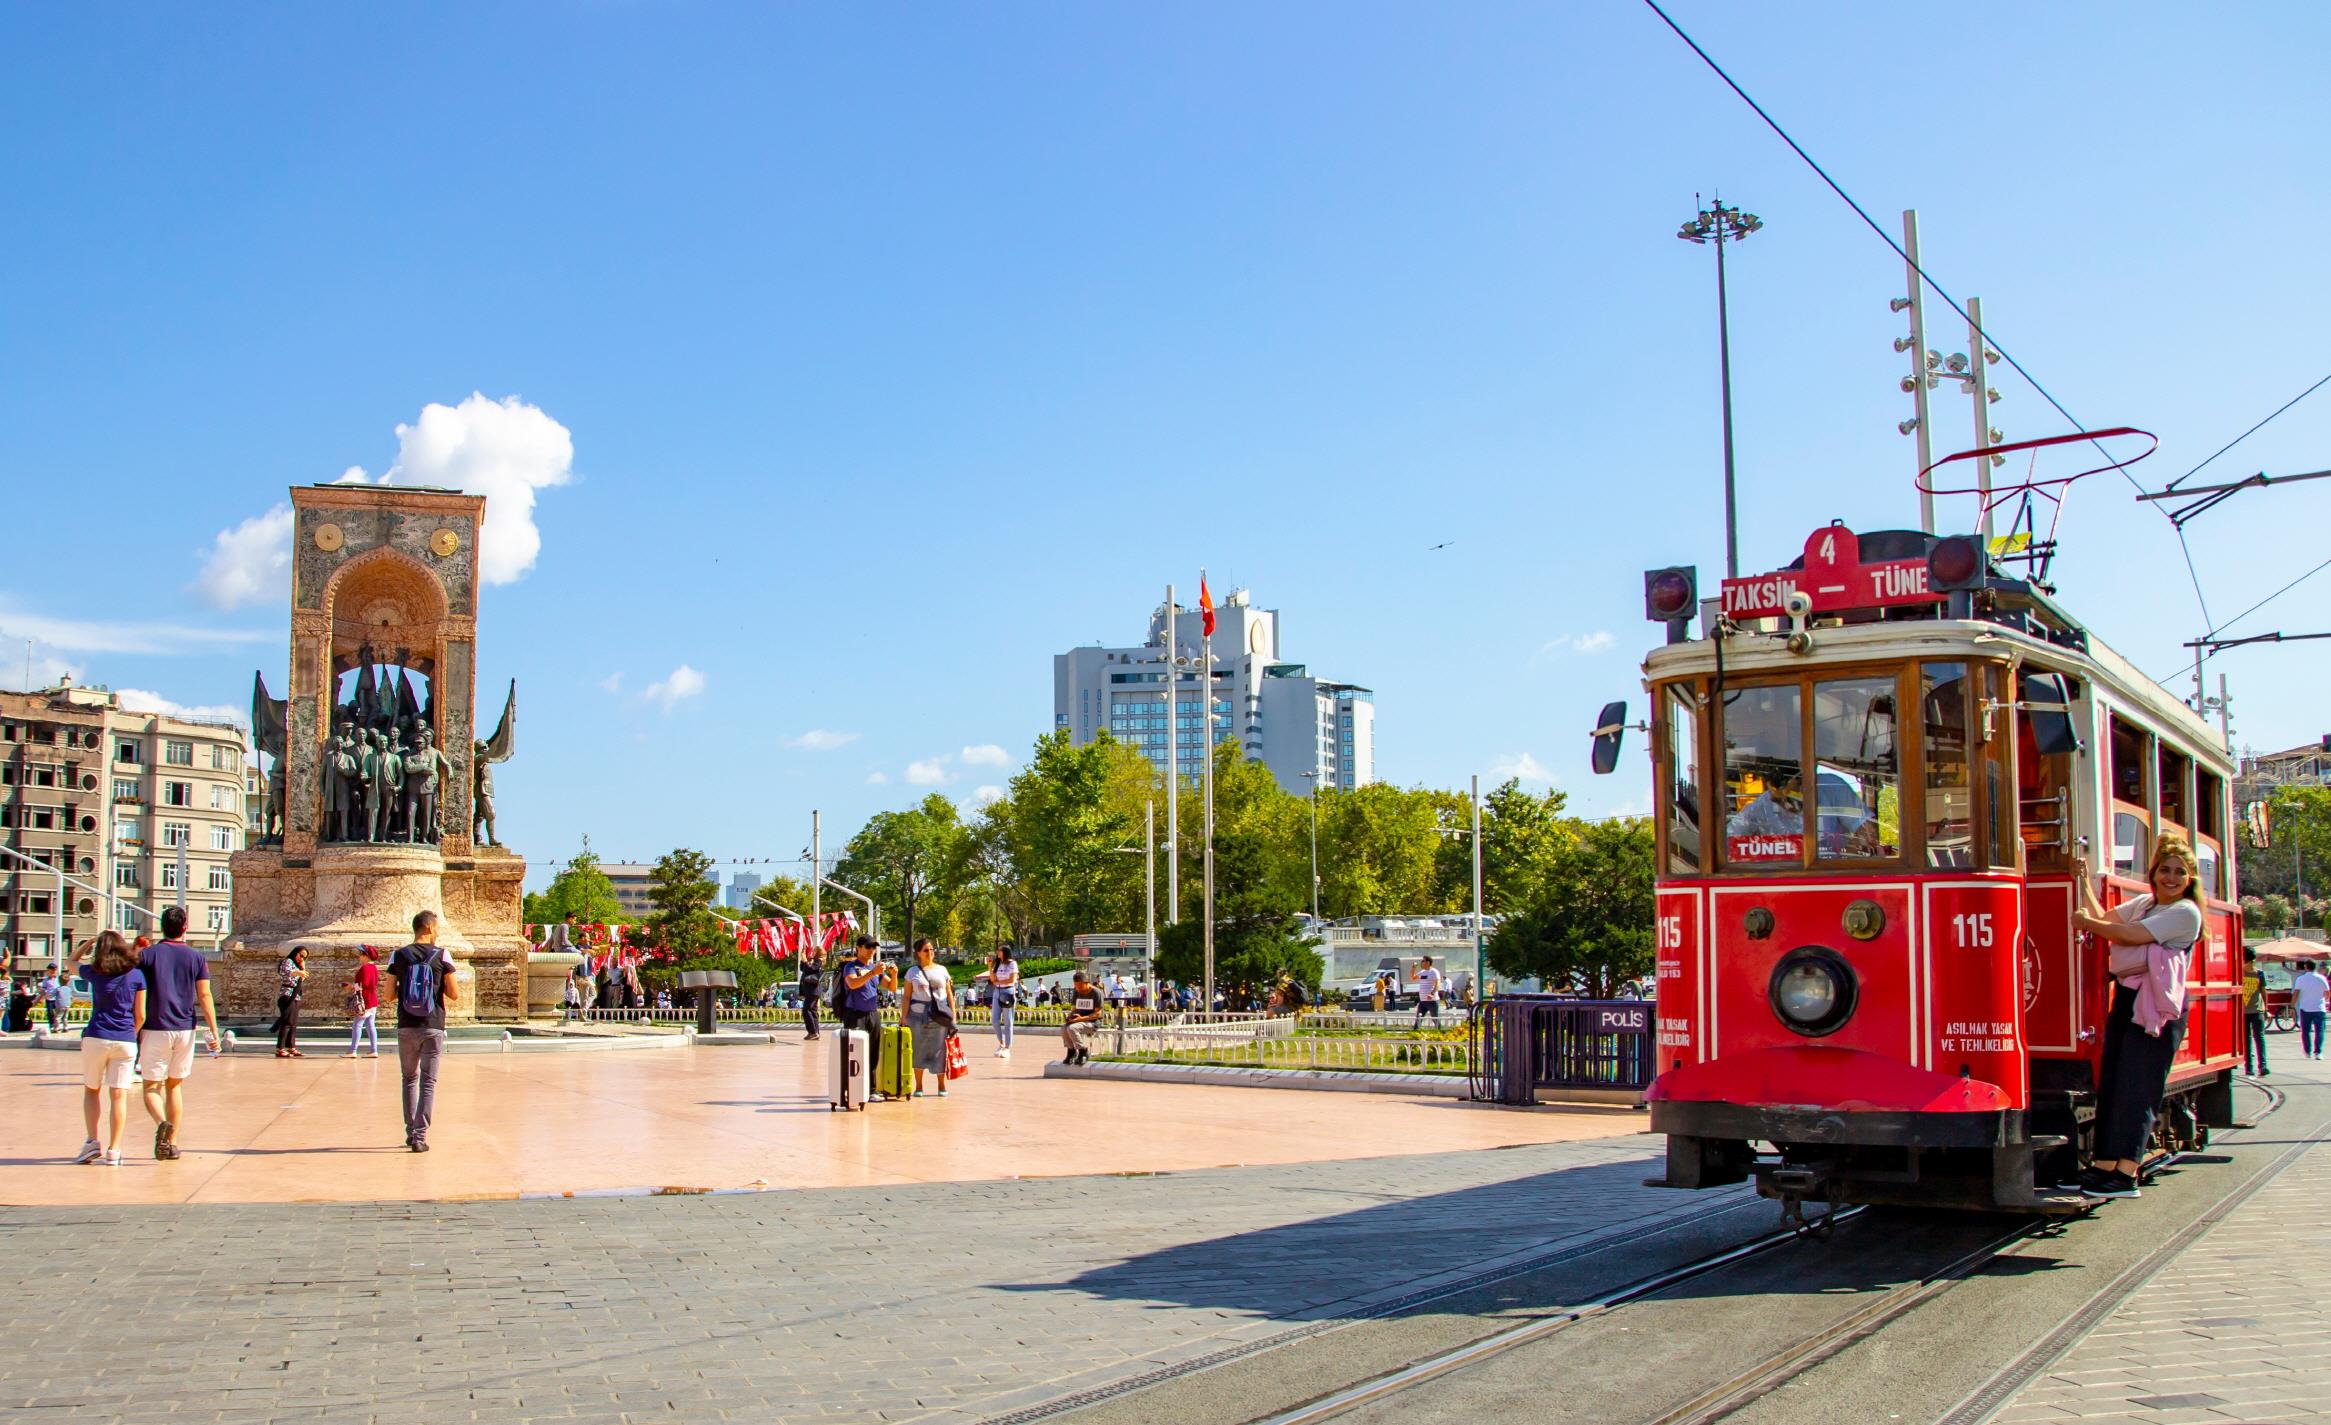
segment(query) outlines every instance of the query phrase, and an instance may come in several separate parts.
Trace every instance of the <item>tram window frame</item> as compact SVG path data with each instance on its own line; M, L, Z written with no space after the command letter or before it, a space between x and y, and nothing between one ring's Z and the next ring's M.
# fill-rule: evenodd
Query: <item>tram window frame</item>
M2174 828L2190 836L2192 825L2190 810L2193 803L2191 780L2196 764L2194 759L2166 739L2157 744L2156 763L2159 813L2158 820L2163 829Z
M2013 715L2014 777L2017 801L2016 837L2021 846L2025 876L2066 875L2072 870L2078 814L2078 778L2073 751L2041 752L2030 711L2019 706ZM2023 680L2027 673L2039 672L2065 679L2064 695L2068 705L2078 700L2080 683L2059 670L2028 663L2017 664L2013 675L2019 701L2027 696ZM2053 814L2053 821L2030 814L2044 808ZM2054 840L2041 839L2053 831Z
M2195 806L2197 817L2194 842L2202 873L2203 893L2207 898L2222 900L2226 897L2225 829L2231 812L2225 780L2217 774L2202 768L2197 762L2195 768Z
M1805 757L1808 742L1806 676L1799 674L1783 678L1752 678L1728 681L1713 710L1720 758L1712 767L1717 793L1715 803L1725 829L1720 864L1723 870L1748 873L1805 869L1810 845L1806 834ZM1734 821L1749 814L1753 805L1775 789L1772 779L1758 777L1765 790L1737 809L1733 804L1733 745L1732 734L1733 711L1743 697L1783 691L1793 700L1794 743L1791 752L1795 766L1797 855L1793 858L1749 859L1736 856L1732 844L1737 839L1784 837L1793 834L1784 830L1735 832Z
M1978 864L1981 823L1975 808L1978 707L1973 674L1978 662L1962 658L1923 660L1919 665L1918 735L1920 854L1928 870L1973 870ZM1960 713L1955 782L1937 782L1943 759L1936 755L1935 732L1945 724L1932 718L1933 702L1940 689L1955 684ZM1940 838L1935 813L1941 794L1957 794L1963 815L1943 824ZM1963 841L1949 832L1952 825L1964 826ZM1945 669L1954 670L1951 677L1937 681L1936 672ZM1949 852L1948 862L1936 860L1940 852Z
M1977 760L1979 791L1976 804L1984 831L1980 839L1981 863L1991 869L2021 872L2022 863L2019 810L2017 806L2016 744L2012 714L1997 718L1986 733L1981 709L2002 710L2013 708L2011 670L1996 662L1980 663L1983 699L1977 715Z
M1708 804L1704 731L1706 699L1695 682L1675 682L1660 685L1656 697L1654 763L1657 783L1662 789L1658 814L1659 863L1669 875L1695 875L1714 868L1707 864L1704 809ZM1681 798L1688 793L1692 799L1691 846L1684 850L1675 830ZM1683 758L1678 759L1678 731L1683 732Z
M2108 714L2107 819L2110 874L2140 880L2149 861L2156 834L2156 735L2143 725L2115 712ZM2133 823L2134 838L2124 843L2121 835L2124 819ZM2133 857L2123 858L2120 853L2122 845L2133 847ZM2135 801L2121 795L2124 790L2136 790L2140 796ZM2134 783L2127 773L2133 770L2138 774Z
M1804 705L1807 727L1806 747L1812 774L1809 810L1812 832L1808 848L1816 865L1826 869L1849 864L1895 865L1901 861L1905 846L1903 795L1907 765L1902 671L1898 670L1863 673L1841 672L1808 678ZM1841 757L1834 762L1822 745L1823 724L1819 713L1824 688L1841 688L1855 685L1884 689L1869 693L1862 709L1865 729L1876 715L1878 699L1885 699L1890 707L1888 734L1893 765L1890 775L1893 805L1894 846L1860 854L1846 854L1841 843L1839 852L1832 853L1824 846L1822 788L1824 776L1870 779L1874 774L1848 771ZM1857 802L1869 819L1853 828L1857 835L1865 825L1884 829L1883 794L1876 808Z

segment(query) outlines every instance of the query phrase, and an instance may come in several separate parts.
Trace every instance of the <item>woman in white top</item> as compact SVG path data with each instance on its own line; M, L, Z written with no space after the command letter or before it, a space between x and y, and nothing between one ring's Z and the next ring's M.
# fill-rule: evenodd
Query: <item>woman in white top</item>
M1008 1058L1011 1052L1020 969L1009 946L999 949L991 959L989 972L991 1018L997 1039L996 1057Z
M2076 925L2108 943L2114 987L2103 1046L2091 1166L2078 1185L2091 1196L2123 1198L2139 1196L2138 1176L2153 1132L2154 1118L2185 1029L2185 992L2190 955L2206 931L2194 853L2182 836L2164 834L2147 869L2152 891L2104 911L2084 864L2077 879L2084 907L2074 917Z
M922 1094L926 1070L936 1075L938 1096L947 1095L946 1041L955 1028L951 1011L953 986L948 971L935 962L935 947L929 938L920 938L914 943L914 964L905 977L904 1021L913 1033L914 1094Z

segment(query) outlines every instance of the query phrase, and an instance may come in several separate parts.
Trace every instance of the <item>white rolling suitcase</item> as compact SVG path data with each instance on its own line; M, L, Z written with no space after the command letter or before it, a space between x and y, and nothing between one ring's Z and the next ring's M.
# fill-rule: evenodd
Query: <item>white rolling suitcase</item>
M836 1050L829 1058L829 1109L836 1111L864 1109L869 1097L869 1035L863 1030L847 1029L834 1032Z

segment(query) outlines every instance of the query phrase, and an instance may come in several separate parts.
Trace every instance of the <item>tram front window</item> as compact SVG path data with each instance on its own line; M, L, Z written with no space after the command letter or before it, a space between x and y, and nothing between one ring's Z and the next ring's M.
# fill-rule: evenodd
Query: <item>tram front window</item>
M1814 729L1816 764L1816 846L1821 860L1889 859L1900 851L1900 768L1896 734L1896 683L1892 677L1821 681L1814 686Z
M1726 813L1725 861L1737 866L1802 864L1806 821L1803 797L1802 704L1800 685L1792 684L1727 689L1723 709L1725 809Z

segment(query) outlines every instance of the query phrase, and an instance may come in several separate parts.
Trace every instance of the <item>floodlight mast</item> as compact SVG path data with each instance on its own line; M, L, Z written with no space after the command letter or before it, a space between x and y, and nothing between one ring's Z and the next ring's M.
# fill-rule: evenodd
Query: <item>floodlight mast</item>
M1718 198L1711 206L1697 209L1694 218L1679 227L1677 238L1699 245L1715 245L1718 279L1720 383L1724 463L1724 495L1727 578L1738 578L1736 481L1729 357L1728 304L1724 251L1726 242L1737 243L1763 227L1761 219L1736 207L1726 207Z

